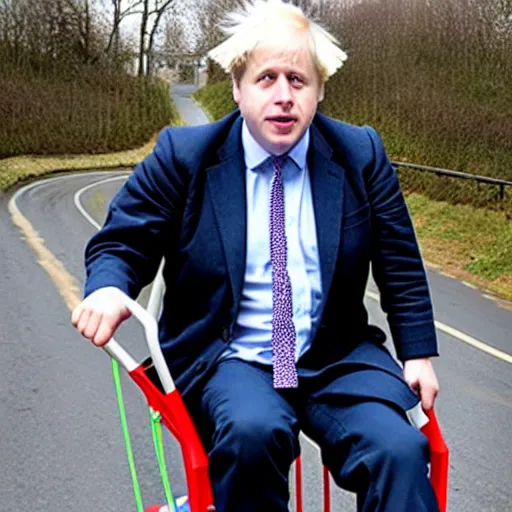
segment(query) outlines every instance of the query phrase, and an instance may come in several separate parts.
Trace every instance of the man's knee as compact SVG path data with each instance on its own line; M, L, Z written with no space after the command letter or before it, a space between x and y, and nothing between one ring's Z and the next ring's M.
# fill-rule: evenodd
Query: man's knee
M283 421L276 420L262 415L254 414L248 415L232 415L217 431L214 436L214 444L225 443L241 457L254 460L262 456L278 456L283 460L287 460L291 463L297 454L297 435L293 432L292 428Z
M371 479L369 488L370 492L361 495L360 499L364 501L368 510L395 510L438 511L438 505L431 485L428 479L428 470L429 450L427 438L413 426L406 424L396 431L392 430L388 431L387 436L380 436L373 452L373 462L371 466Z
M378 436L372 440L374 454L380 465L384 466L391 470L408 471L418 471L422 472L426 471L426 465L429 460L429 450L427 438L412 426L407 425L398 432L388 432L387 435Z

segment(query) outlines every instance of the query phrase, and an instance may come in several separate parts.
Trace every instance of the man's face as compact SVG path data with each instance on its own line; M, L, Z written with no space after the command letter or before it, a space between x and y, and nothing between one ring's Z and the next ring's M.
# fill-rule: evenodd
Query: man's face
M315 115L322 88L314 62L308 50L303 48L292 52L286 52L264 48L258 48L252 52L243 75L239 82L233 81L233 95L252 135L261 146L272 154L281 154L291 149L304 133Z

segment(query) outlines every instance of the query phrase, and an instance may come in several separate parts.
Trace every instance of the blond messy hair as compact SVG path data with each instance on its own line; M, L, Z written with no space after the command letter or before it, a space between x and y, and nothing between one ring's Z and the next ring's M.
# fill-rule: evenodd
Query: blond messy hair
M244 7L236 10L228 14L221 28L228 38L222 43L208 53L209 57L216 62L237 81L241 79L251 53L259 46L274 41L282 32L283 28L291 29L299 35L304 36L305 41L317 68L321 82L325 83L343 64L347 57L346 53L340 48L337 39L316 22L309 19L300 8L280 0L248 0Z

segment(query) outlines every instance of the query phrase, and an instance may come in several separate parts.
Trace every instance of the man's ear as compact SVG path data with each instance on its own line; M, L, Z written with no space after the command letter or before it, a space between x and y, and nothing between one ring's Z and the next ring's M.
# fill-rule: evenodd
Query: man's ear
M232 93L234 101L238 104L239 104L240 98L241 92L240 94L240 89L239 85L237 81L233 76L232 78Z
M325 85L323 82L320 86L318 94L318 102L319 102L323 101L325 93Z

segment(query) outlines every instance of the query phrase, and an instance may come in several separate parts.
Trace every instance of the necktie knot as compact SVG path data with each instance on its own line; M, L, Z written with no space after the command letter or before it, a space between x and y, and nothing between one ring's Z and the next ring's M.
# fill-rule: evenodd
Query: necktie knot
M272 164L274 171L275 174L282 174L282 172L286 163L287 157L288 159L287 155L280 155L278 156L272 156L271 158L272 160Z

